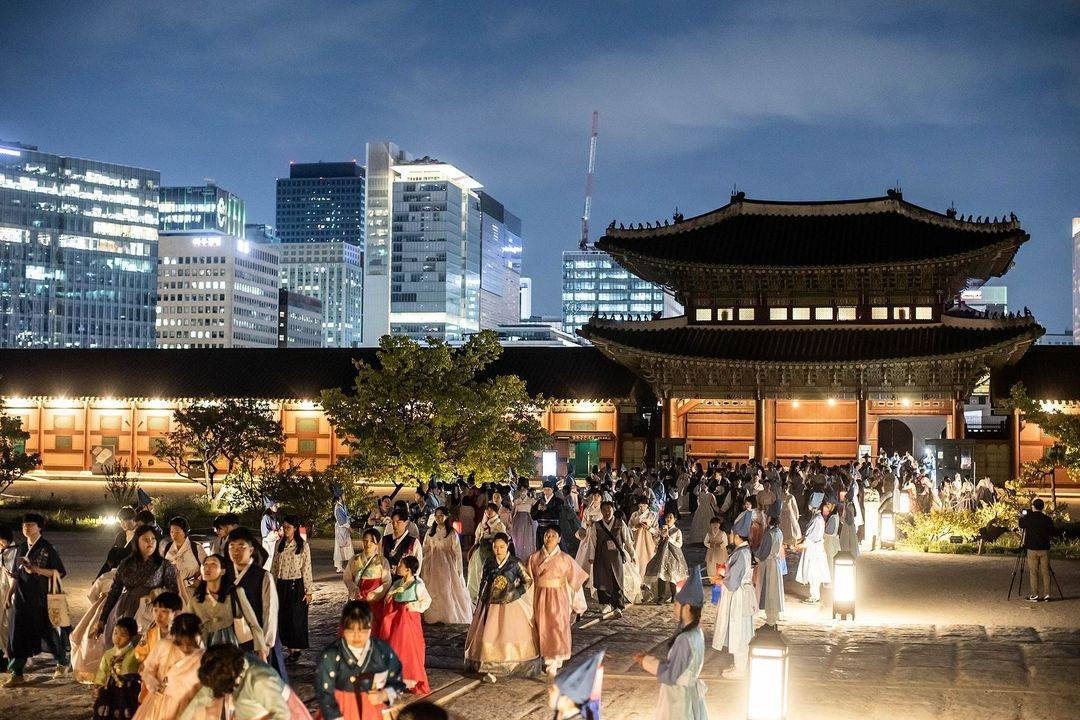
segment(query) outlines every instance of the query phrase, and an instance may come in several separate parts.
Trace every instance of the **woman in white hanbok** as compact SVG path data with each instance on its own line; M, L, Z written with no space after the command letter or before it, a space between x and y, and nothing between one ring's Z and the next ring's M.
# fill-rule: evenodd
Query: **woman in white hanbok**
M581 526L577 533L577 537L580 542L575 559L579 566L589 574L590 578L586 580L585 587L591 588L591 569L592 561L589 549L589 544L585 541L588 535L589 528L596 522L600 521L602 517L601 503L602 495L598 490L589 492L587 504L582 513Z
M698 497L697 507L693 517L687 541L693 544L702 543L709 530L709 526L711 519L719 514L715 496L705 483L701 483L695 491Z
M800 546L802 553L796 575L795 581L809 586L809 597L803 602L810 603L816 603L820 601L820 586L831 582L831 573L824 543L825 529L825 520L816 508L812 510L812 518Z
M88 596L91 606L71 632L70 639L71 652L70 659L73 676L77 682L93 685L105 647L100 637L94 635L93 631L114 580L116 569L112 568L97 578L91 586Z
M469 593L464 581L461 546L458 536L450 522L445 508L440 507L435 512L431 529L424 535L423 548L424 561L420 576L431 593L432 602L423 615L424 621L428 623L467 624L472 621L472 606Z
M748 659L748 646L754 634L753 618L758 609L758 596L752 581L753 571L750 546L745 536L734 534L735 547L730 555L723 579L723 589L718 607L714 638L712 644L715 650L727 649L734 657L734 667L722 673L724 677L744 677L747 671Z
M659 532L659 525L657 515L649 508L648 501L638 501L638 509L630 517L629 528L634 539L635 557L641 568L646 568L656 552L657 540Z

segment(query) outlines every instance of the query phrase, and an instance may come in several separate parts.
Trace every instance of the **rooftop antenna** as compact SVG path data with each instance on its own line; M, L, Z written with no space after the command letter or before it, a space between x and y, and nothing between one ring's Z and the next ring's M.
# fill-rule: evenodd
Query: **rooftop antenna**
M589 243L589 220L591 212L591 204L596 152L598 121L598 112L594 110L592 114L591 132L589 145L583 214L581 219L582 223L581 235L579 246L580 250L587 250Z

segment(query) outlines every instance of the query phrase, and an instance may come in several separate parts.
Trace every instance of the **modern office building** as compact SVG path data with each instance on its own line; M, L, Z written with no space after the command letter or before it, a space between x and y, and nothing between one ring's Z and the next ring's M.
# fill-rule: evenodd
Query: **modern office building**
M481 252L480 301L480 329L493 328L500 325L515 323L520 320L520 292L522 248L521 221L517 216L505 209L504 205L485 192L479 192L481 216Z
M217 216L201 214L201 219L183 220L189 228L159 232L157 316L156 320L157 348L210 348L278 347L279 245L255 243L217 227L231 227L242 235L244 223L219 222ZM162 188L162 197L185 197L174 188ZM236 203L228 202L226 208L239 207L238 218L243 218L243 202L236 197ZM198 192L186 197L200 198Z
M532 317L532 278L528 277L521 277L519 281L519 319L524 320Z
M559 326L559 322L552 324L539 319L533 320L527 319L512 323L499 325L494 328L501 344L506 345L540 347L574 347L588 344L576 335L564 332Z
M283 288L319 299L322 304L323 343L328 347L353 347L360 344L363 320L363 254L365 243L365 168L354 160L342 162L292 163L289 177L277 179L276 221L282 256L281 276Z
M245 225L245 239L254 242L269 244L277 244L281 242L276 230L273 226L267 224L249 223Z
M1075 340L1073 333L1070 331L1058 333L1047 333L1041 337L1036 342L1037 345L1067 346L1078 344Z
M170 186L161 188L159 207L159 230L163 232L204 231L215 231L243 239L245 235L245 204L242 199L209 180L205 186Z
M394 165L411 160L411 155L389 141L367 142L366 149L365 245L363 272L363 306L364 312L362 345L366 347L377 346L381 337L390 333L392 229L391 222L394 200Z
M1008 312L1007 287L1002 285L1000 286L984 286L962 290L960 296L961 302L969 308L980 312L992 314L1003 314Z
M0 347L55 348L153 348L158 236L159 171L52 154L21 143L0 142Z
M361 345L363 308L363 253L361 247L349 242L284 242L276 246L280 253L280 286L290 291L318 299L322 305L322 343L324 347L355 347Z
M563 251L563 284L562 288L563 330L571 334L587 323L594 312L604 316L641 316L650 318L658 314L663 316L665 308L665 294L660 286L644 280L632 274L617 263L607 253L594 249Z
M281 288L279 292L278 311L278 347L309 348L317 348L322 346L322 303L315 298L303 295Z

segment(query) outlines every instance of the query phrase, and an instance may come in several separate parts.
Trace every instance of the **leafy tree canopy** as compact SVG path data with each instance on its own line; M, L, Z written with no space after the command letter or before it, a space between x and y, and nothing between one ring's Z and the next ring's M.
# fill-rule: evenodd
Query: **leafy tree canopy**
M1080 415L1069 414L1046 407L1041 402L1028 397L1024 383L1017 383L1010 389L1010 398L1007 404L1011 409L1019 410L1025 422L1035 423L1045 434L1053 437L1054 441L1041 458L1024 464L1021 479L1029 483L1041 482L1046 476L1050 478L1054 495L1054 505L1056 510L1056 484L1053 473L1056 467L1062 468L1073 477L1080 477Z
M534 473L536 453L550 447L551 437L538 420L548 401L541 396L530 397L521 378L509 375L480 380L481 373L503 351L493 331L482 331L457 348L432 337L424 345L405 337L383 336L376 366L358 360L354 394L347 394L337 389L322 391L321 402L325 412L354 453L352 460L366 477L416 484L434 477L472 476L476 483L505 479L508 467L527 476Z
M40 464L40 453L25 453L25 445L30 436L22 427L21 419L7 415L0 405L0 494L6 491L11 485Z

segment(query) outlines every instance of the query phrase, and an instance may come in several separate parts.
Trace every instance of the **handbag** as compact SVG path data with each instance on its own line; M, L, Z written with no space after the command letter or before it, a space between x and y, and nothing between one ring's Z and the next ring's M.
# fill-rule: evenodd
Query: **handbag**
M47 597L47 606L50 623L57 628L71 627L71 619L68 599L62 588L61 581L55 570L49 581L49 591Z

